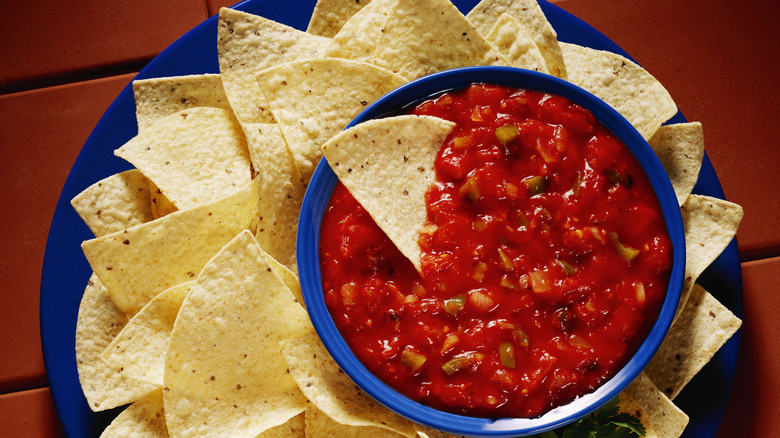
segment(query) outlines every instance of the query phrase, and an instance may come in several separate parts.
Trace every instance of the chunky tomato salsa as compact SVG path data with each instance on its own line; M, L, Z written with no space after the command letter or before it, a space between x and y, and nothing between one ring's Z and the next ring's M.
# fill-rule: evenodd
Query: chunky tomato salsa
M432 407L460 414L490 417L535 417L593 390L625 364L650 330L664 299L671 263L671 247L659 205L646 176L628 149L586 110L562 97L537 92L476 83L465 90L443 94L417 105L410 113L440 117L458 123L436 159L437 182L427 192L428 222L420 236L422 276L414 269L343 186L337 186L323 220L320 252L325 300L336 324L353 351L371 372L405 395Z

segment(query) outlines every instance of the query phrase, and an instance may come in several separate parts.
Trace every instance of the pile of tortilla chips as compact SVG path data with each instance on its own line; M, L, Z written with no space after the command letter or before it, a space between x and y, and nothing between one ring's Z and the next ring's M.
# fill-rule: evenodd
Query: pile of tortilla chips
M220 74L138 80L134 84L139 134L115 152L136 168L98 181L74 198L71 203L96 236L82 245L92 271L77 317L76 348L79 378L89 406L96 412L129 404L101 436L216 437L448 436L401 418L367 396L342 373L317 338L304 308L296 273L295 241L298 213L307 183L324 152L339 177L410 259L415 258L418 223L425 218L420 196L433 174L417 170L431 164L451 125L438 119L407 116L366 123L341 134L348 122L370 103L405 82L440 70L473 65L510 65L556 75L589 90L616 108L650 141L674 185L684 219L688 262L683 296L675 324L651 365L620 397L620 408L639 417L652 437L677 437L689 420L671 401L740 326L740 321L694 281L734 237L743 212L738 205L690 193L699 173L704 150L701 124L663 125L677 110L667 91L640 66L615 54L559 42L535 0L484 0L465 17L448 0L319 0L306 33L261 17L229 9L220 10L217 40ZM373 166L350 166L368 160Z

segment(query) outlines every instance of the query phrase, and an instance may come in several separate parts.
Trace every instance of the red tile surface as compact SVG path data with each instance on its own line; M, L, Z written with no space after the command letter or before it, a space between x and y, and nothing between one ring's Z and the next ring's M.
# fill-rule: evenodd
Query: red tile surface
M780 338L780 301L777 294L780 283L780 257L742 263L744 291L743 297L744 313L740 351L732 394L717 438L775 436L780 428L780 366L780 350L777 346Z
M776 26L780 11L780 2L769 0L740 3L717 0L708 1L688 0L625 1L563 0L554 3L589 23L617 43L665 85L688 120L703 122L706 141L706 150L715 168L728 199L745 207L745 217L738 235L741 256L744 260L780 254L780 198L776 194L780 183L780 156L777 152L776 127L778 123L777 111L780 94L777 79L780 75L780 39Z
M219 13L219 9L223 7L230 7L239 2L231 0L207 0L209 15L214 15Z
M19 2L4 4L0 16L0 60L0 90L33 84L40 80L66 74L72 74L98 68L118 68L118 66L148 61L185 32L207 18L206 0L140 0L107 2L100 0L83 0L76 2L63 2L50 0Z
M0 436L6 437L43 438L64 438L65 434L59 421L49 390L44 388L8 394L0 395Z
M0 164L0 205L2 205L0 243L0 283L4 291L0 294L0 393L46 385L40 342L38 309L39 303L41 268L47 235L58 197L70 168L89 133L112 101L133 76L129 74L120 76L0 96Z

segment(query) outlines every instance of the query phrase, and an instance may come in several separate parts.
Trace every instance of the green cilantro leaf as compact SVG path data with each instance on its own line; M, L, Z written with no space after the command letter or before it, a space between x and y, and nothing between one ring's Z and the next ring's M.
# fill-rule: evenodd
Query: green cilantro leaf
M615 397L595 412L559 429L535 435L534 438L640 438L645 436L646 431L640 420L636 416L626 413L619 412L619 397Z

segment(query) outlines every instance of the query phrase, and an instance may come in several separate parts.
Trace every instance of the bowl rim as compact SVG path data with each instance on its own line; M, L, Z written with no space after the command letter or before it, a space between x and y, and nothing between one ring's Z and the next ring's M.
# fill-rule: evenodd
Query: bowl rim
M372 374L354 355L339 332L324 302L319 254L319 247L322 216L338 180L324 157L320 162L311 179L302 204L297 233L297 259L302 293L310 318L319 337L336 362L349 377L372 398L400 415L420 424L455 434L476 436L507 437L545 432L575 421L604 405L626 388L642 371L658 349L673 322L682 291L685 265L685 239L681 212L668 175L648 143L628 121L610 106L589 92L571 83L543 73L511 67L488 66L484 67L468 67L438 72L404 84L372 103L348 124L346 129L368 120L393 115L436 94L464 88L475 83L485 83L534 90L562 96L587 109L628 147L647 175L660 205L672 246L672 265L666 295L656 321L639 348L619 371L595 390L535 418L494 418L474 417L446 412L429 407L404 396Z

